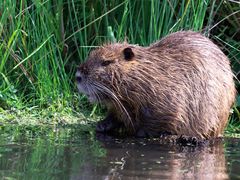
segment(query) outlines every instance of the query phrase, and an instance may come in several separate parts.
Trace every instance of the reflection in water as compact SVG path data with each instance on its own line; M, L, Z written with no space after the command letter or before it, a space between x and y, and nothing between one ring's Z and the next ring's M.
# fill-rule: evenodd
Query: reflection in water
M109 142L103 142L103 146L107 151L107 155L102 162L106 162L99 167L96 167L97 173L92 176L96 176L100 172L104 174L103 179L124 179L128 178L147 179L147 178L154 179L228 179L223 144L222 140L203 148L180 147L176 145L162 144L157 140L148 141L138 140L129 140ZM86 179L90 174L80 171L78 175L73 178L74 179L81 174L82 179Z
M1 179L85 179L166 179L235 179L240 177L238 170L240 165L240 156L239 152L240 143L240 139L226 139L223 141L219 140L206 147L198 148L184 147L156 140L130 139L112 139L110 138L99 141L94 139L94 135L87 135L76 129L61 129L56 133L51 133L47 132L36 137L31 137L20 134L0 133L0 173Z

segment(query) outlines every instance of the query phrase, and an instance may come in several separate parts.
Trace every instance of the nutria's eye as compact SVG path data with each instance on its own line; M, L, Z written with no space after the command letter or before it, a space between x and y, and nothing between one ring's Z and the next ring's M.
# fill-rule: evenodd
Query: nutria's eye
M110 61L104 61L100 64L103 66L107 66L112 63L114 62L112 61L108 60Z
M124 56L125 60L129 61L132 60L133 56L134 58L134 54L131 48L129 46L127 49L126 47L123 51Z

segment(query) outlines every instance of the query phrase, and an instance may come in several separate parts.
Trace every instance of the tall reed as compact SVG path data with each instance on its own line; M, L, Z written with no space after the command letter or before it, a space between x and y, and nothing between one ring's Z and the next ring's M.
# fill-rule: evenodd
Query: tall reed
M172 32L180 30L189 30L200 31L208 35L217 28L211 29L221 19L217 19L221 13L220 11L225 4L223 0L218 1L202 0L164 0L160 1L140 0L115 0L111 1L103 0L49 0L45 1L39 0L32 1L24 0L2 0L0 4L0 107L7 109L11 107L19 108L32 107L44 108L53 105L57 107L71 107L76 106L76 91L74 77L77 65L84 60L91 49L105 42L122 41L126 40L132 43L136 43L142 45L147 45ZM225 38L224 31L217 31L218 35L212 37L228 50L228 53L233 62L235 72L239 73L239 63L237 60L240 55L239 48L239 44L232 38ZM232 5L229 1L233 12L237 12L240 8L237 4ZM79 104L85 104L85 98L81 98ZM231 18L238 17L236 13Z

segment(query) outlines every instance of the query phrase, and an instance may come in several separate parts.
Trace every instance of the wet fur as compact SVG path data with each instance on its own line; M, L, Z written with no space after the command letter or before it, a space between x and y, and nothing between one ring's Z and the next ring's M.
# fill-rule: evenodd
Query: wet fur
M227 58L220 49L207 38L198 33L190 31L183 31L172 34L153 44L148 47L144 47L123 43L107 44L91 52L86 62L80 66L78 71L81 75L86 74L79 90L84 93L90 93L97 101L107 106L111 117L111 123L123 124L129 134L137 134L142 133L148 136L155 136L162 132L166 132L177 135L184 135L201 139L208 139L212 137L218 137L222 136L229 116L231 106L233 105L235 98L235 89L232 72ZM123 50L130 47L134 55L127 61ZM102 64L103 61L112 61L106 66Z

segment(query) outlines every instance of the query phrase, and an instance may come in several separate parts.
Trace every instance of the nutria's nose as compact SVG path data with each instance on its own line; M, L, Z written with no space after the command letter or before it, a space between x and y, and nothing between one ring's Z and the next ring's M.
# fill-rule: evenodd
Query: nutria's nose
M83 78L83 74L78 67L77 70L75 77L76 77L76 81L77 83L81 83Z
M76 76L76 81L79 83L81 83L82 79L82 77L80 76Z

